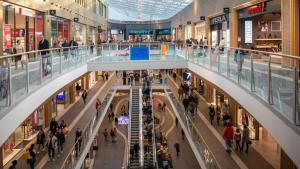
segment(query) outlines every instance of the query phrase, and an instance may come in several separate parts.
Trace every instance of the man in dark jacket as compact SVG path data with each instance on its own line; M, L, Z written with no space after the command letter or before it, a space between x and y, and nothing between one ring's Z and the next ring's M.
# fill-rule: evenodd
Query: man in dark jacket
M68 58L68 52L69 48L67 47L69 47L68 43L66 39L65 38L61 46L63 49L62 48L63 52L64 58L66 61Z
M50 123L50 132L51 130L52 134L55 134L57 130L59 125L58 124L57 122L53 117Z
M75 40L75 38L71 40L69 44L70 50L71 50L71 54L73 57L77 54L78 48L78 44Z
M51 63L50 62L49 55L48 56L49 51L41 51L40 54L41 52L42 62L42 68L44 76L46 76L49 72L51 70L47 71L47 65ZM45 39L44 36L41 36L41 39L39 43L38 50L45 50L49 49L49 44L48 40Z

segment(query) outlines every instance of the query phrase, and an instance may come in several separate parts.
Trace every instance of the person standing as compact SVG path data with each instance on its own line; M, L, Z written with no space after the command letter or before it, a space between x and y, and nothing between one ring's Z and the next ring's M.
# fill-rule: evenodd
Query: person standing
M213 105L211 104L209 108L209 113L211 125L213 125L213 122L215 114L215 109Z
M111 102L110 106L110 110L112 113L113 109L113 104Z
M248 153L249 144L250 142L249 133L249 129L245 124L244 127L242 137L242 144L241 151L245 150L244 149L244 145L246 145L246 148L245 153Z
M84 90L82 94L82 98L83 100L85 106L86 104L86 100L88 95L86 90Z
M55 150L57 142L57 140L56 136L53 135L55 134L50 133L49 136L47 143L48 153L49 161L51 160L55 161Z
M24 63L22 61L22 55L21 53L25 52L24 47L21 43L20 40L17 40L17 43L14 50L14 54L21 54L16 56L15 57L15 69L17 70L18 65L18 61L21 60L22 69L23 69L23 65Z
M11 166L10 165L9 169L18 169L16 168L17 164L17 160L13 160Z
M48 56L49 51L44 51L48 49L49 49L49 44L48 40L45 39L43 35L42 34L41 39L39 43L38 50L44 50L40 52L42 59L42 69L44 77L46 74L47 76L48 71L47 70L47 64L50 64L49 55Z
M240 145L242 135L241 137L241 134L240 129L237 128L235 133L234 136L235 141L236 145L236 151L241 151L242 150L241 147L241 143Z
M64 39L62 44L61 45L63 53L64 59L65 60L69 59L68 58L68 52L69 48L67 47L69 47L68 43L66 39Z
M76 83L75 89L76 91L76 95L79 96L81 88L82 87L78 84L80 83Z
M176 116L175 121L176 127L178 124L178 118Z
M106 127L103 133L105 140L106 141L108 141L108 133Z
M98 112L100 110L101 102L99 98L97 98L96 103L96 111Z
M232 142L234 135L234 131L231 124L232 123L228 123L226 128L225 128L223 136L225 140L226 147L226 151L229 153L231 153Z
M58 151L57 149L58 154L62 154L63 152L64 145L65 141L65 135L62 130L63 129L59 129L59 130L56 136L57 138Z
M55 134L59 126L57 121L54 119L56 118L52 118L51 122L50 123L50 131L53 133L51 134Z
M181 129L181 132L182 140L186 139L185 138L185 134L183 129Z
M177 141L174 145L174 149L175 147L177 158L179 156L180 148L180 146L178 142Z
M80 129L78 128L77 127L75 134L75 141L76 147L75 145L76 149L75 151L76 153L76 157L77 157L81 149L82 135L82 133Z
M133 150L134 148L134 154L135 158L137 158L139 153L140 148L139 143L134 143Z
M38 134L37 137L37 141L38 149L41 150L45 149L44 148L44 145L46 137L44 132L43 129L40 129ZM41 148L42 146L42 149Z
M217 125L219 127L220 126L221 112L221 110L219 106L217 106L216 109Z
M29 154L28 163L30 167L30 169L34 169L35 168L36 158L36 154L34 148L34 144L31 144L31 145L28 151L29 151Z

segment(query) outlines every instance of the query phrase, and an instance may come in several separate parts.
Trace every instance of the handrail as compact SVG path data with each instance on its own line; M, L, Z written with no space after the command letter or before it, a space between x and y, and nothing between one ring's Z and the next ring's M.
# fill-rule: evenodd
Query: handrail
M144 140L143 135L143 112L142 108L143 106L142 102L143 104L142 95L142 89L143 88L139 87L139 138L140 154L140 167L143 168L144 164L144 149L143 138Z
M156 168L157 164L156 151L155 130L155 124L154 113L153 94L152 89L151 87L150 96L150 101L152 105L151 112L152 110L152 140L153 156L153 167Z
M131 146L131 120L132 112L131 114L132 108L132 87L130 88L129 101L129 111L128 109L129 116L128 131L128 137L127 152L127 164L125 165L128 169L129 162L130 164L131 155L130 151L131 149L130 144Z

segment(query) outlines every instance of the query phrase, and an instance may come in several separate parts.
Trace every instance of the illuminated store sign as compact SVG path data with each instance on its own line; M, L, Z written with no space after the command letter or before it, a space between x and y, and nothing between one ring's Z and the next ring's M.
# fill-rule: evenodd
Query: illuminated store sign
M264 3L259 3L261 4L258 4L249 8L247 11L248 14L254 14L263 12L265 10L265 6Z
M227 19L226 15L222 15L211 19L211 25L218 24L224 22L228 21L227 20Z
M252 21L245 21L245 43L253 43L253 41L252 37L253 35L252 36L253 33L252 25Z

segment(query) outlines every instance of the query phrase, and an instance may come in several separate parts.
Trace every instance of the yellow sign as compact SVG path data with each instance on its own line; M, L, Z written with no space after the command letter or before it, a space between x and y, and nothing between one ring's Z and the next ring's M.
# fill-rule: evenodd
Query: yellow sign
M162 56L165 56L166 55L167 45L163 43L161 46L161 50Z

